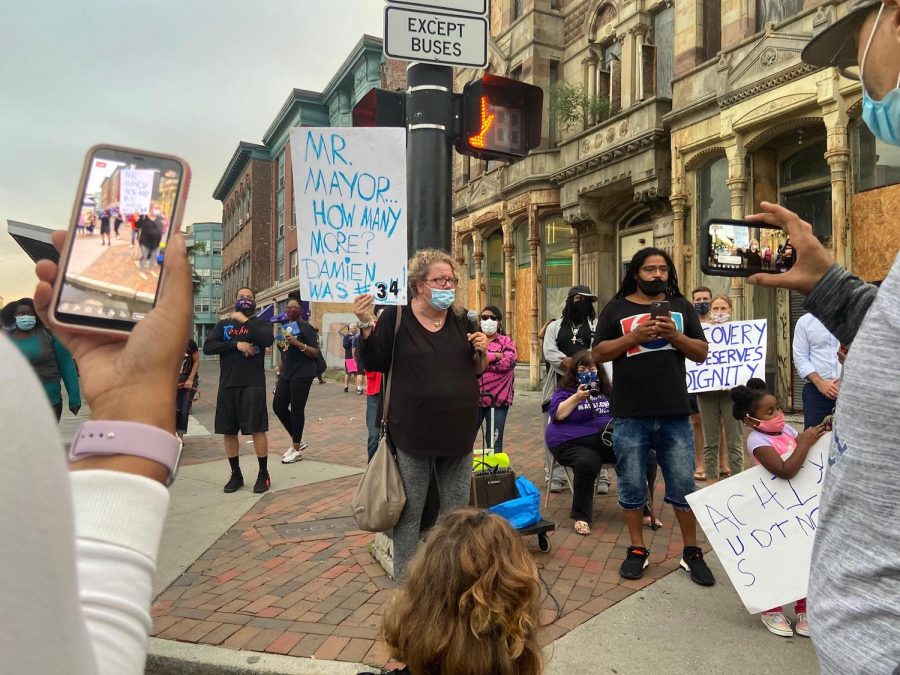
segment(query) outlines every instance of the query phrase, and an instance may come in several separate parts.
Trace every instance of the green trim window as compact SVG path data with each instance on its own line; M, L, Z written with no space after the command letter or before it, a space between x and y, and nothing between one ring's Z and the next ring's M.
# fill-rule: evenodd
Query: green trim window
M573 248L571 236L571 226L563 220L561 216L558 215L545 219L542 224L544 308L543 320L560 317L565 304L567 293L572 284L573 272L572 264L573 258Z

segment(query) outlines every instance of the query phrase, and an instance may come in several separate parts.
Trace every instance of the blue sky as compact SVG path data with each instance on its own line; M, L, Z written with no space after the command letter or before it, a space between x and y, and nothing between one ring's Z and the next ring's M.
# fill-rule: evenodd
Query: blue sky
M321 90L364 33L381 37L383 4L380 0L135 0L12 0L0 3L0 79L0 149L0 296L8 300L33 293L33 264L6 232L6 219L64 228L70 216L84 155L89 146L102 142L173 153L185 158L193 169L193 179L184 223L221 220L221 209L211 195L239 140L258 142L293 87Z

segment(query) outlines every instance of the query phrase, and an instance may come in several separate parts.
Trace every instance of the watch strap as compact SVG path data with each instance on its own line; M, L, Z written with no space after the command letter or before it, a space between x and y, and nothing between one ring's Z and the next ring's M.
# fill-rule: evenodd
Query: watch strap
M90 420L83 423L71 443L68 456L71 463L91 456L130 455L154 461L166 467L170 473L165 485L170 486L175 478L183 447L181 439L157 427L135 422L95 420Z

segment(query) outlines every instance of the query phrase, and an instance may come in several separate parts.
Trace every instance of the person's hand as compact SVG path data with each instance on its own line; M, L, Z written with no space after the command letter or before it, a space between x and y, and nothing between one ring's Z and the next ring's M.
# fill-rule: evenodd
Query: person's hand
M353 311L360 323L368 323L375 320L374 311L374 297L370 294L360 294L354 300L354 304ZM397 311L401 311L400 307Z
M192 388L194 383L194 382L193 378L188 377L184 382L179 384L179 388L188 389Z
M39 280L34 295L35 307L42 321L51 326L54 334L72 354L79 366L83 398L90 407L92 420L134 421L158 427L174 434L174 411L179 367L184 357L184 344L188 341L192 314L192 286L190 269L182 236L175 232L167 248L167 259L159 302L126 338L82 331L49 323L52 288L59 270L56 264L48 260L38 261L35 270ZM65 240L66 232L53 232L53 245L60 251ZM164 478L167 472L161 464L151 463L162 468Z
M677 326L671 317L663 315L658 317L656 320L656 333L661 337L671 341L677 337L679 333Z
M73 415L77 416L82 406L78 405L74 405L76 406L70 406L70 411Z
M844 365L848 352L848 347L842 344L840 345L837 353L837 357L840 365Z
M640 345L658 339L659 335L658 331L657 320L651 319L639 325L633 330L629 334L636 345Z
M571 357L565 357L560 361L560 365L559 367L563 372L567 371L570 365L571 361Z
M578 386L574 395L575 399L580 402L586 400L591 396L590 387L589 385L583 385Z
M816 385L820 393L827 398L834 400L837 398L839 392L840 382L839 380L822 380L821 383Z
M780 227L788 236L794 251L795 262L789 271L780 274L764 273L756 274L748 278L749 283L764 287L773 287L790 289L807 296L834 263L833 259L813 233L812 226L803 220L795 213L776 204L761 201L762 213L747 216L746 220Z
M475 350L481 354L485 354L488 342L487 336L482 332L477 332L473 333L468 333L467 338L470 342Z
M240 311L233 311L230 316L232 319L237 321L241 323L244 323L248 321L248 317L244 313Z
M802 443L810 447L816 443L827 431L827 426L823 423L809 428L800 433L797 440L798 445Z

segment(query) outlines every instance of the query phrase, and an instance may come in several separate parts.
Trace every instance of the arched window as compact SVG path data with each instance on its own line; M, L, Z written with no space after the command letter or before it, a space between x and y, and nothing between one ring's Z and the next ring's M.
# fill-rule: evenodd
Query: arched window
M726 157L719 157L703 167L697 173L697 203L696 208L698 220L697 224L698 229L711 218L731 219L731 207L730 194L727 186L728 172L728 162ZM719 277L708 277L704 275L701 283L711 288L714 294L727 293L730 287L730 282L727 278ZM693 280L684 280L682 290L686 293L690 291L693 286Z
M488 274L487 293L488 304L494 305L506 312L505 301L505 271L502 230L498 227L484 242Z

